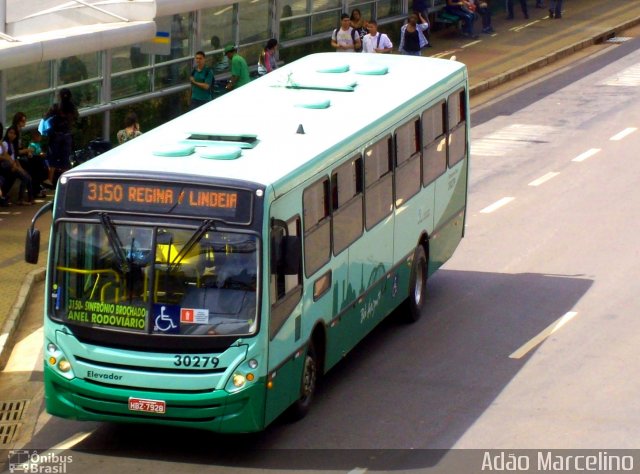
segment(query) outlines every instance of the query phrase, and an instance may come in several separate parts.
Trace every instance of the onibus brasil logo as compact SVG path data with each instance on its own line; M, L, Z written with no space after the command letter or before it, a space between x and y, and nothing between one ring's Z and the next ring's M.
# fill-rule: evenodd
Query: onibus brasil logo
M60 474L67 473L67 465L72 462L72 455L62 455L51 452L39 453L35 450L31 451L27 450L10 450L8 455L9 463L9 469L10 473L17 473L22 472L27 473Z

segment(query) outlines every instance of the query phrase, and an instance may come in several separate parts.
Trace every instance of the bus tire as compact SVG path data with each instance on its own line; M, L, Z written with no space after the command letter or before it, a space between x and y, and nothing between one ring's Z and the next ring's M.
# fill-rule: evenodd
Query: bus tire
M418 245L414 252L413 262L411 271L409 289L409 294L402 310L402 318L405 322L410 323L416 322L420 319L422 311L425 305L427 289L427 263L425 251L423 245Z
M310 341L306 351L302 373L300 396L293 404L290 408L290 417L294 421L304 418L309 412L316 389L318 380L318 361L313 341Z

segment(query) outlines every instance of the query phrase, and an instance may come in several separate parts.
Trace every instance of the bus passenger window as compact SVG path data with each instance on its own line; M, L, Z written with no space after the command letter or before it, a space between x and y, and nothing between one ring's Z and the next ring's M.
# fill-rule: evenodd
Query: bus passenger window
M386 217L391 214L393 207L393 175L392 171L393 167L393 155L392 140L390 136L379 141L370 147L365 152L364 161L365 183L365 221L367 230L372 228Z
M423 185L428 185L445 172L447 163L446 146L446 131L445 127L446 109L446 105L444 101L425 111L422 116L423 150Z
M361 235L363 230L362 191L362 158L358 156L337 168L332 175L333 219L333 252L336 256L345 249Z
M331 224L329 182L329 178L323 178L310 186L304 190L303 195L304 229L304 252L305 272L307 276L310 276L329 261L331 252Z
M448 125L449 129L448 142L449 151L448 155L449 161L449 167L451 167L460 161L465 157L467 151L466 134L466 115L465 113L466 97L464 89L449 96L448 103Z
M420 169L421 165L420 154L420 123L419 119L415 119L404 124L397 129L395 134L396 154L396 171L395 175L396 183L396 206L399 207L407 201L421 189Z

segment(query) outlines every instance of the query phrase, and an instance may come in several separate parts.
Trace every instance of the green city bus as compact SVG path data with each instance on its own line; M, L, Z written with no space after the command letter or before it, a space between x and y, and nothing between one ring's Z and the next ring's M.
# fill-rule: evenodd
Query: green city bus
M39 214L53 210L47 267L44 330L44 372L46 407L50 414L71 419L159 424L199 428L220 432L260 431L284 412L301 418L309 409L319 379L392 311L408 321L418 320L425 304L427 278L452 255L464 234L469 158L468 76L464 65L455 61L396 55L323 53L311 55L278 69L61 175L54 200L40 210L27 234L26 259L36 264L40 233L34 226Z

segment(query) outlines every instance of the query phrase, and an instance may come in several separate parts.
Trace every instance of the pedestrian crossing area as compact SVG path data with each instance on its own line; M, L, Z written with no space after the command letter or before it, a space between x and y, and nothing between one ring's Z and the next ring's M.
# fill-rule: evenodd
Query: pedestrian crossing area
M496 157L507 156L534 144L547 143L553 141L554 134L558 133L555 127L543 125L529 124L512 124L507 126L476 140L472 140L471 151L471 156L483 156Z
M605 79L600 85L613 86L632 87L636 87L640 86L640 64L636 64L617 73Z

